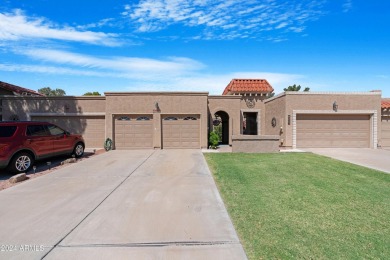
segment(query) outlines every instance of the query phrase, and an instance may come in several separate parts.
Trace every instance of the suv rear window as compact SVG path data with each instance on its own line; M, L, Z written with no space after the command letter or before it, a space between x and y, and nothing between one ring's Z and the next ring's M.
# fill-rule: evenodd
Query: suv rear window
M50 134L47 129L46 125L30 125L28 126L27 127L27 136L49 136Z
M0 137L9 137L13 136L17 128L16 126L0 126Z

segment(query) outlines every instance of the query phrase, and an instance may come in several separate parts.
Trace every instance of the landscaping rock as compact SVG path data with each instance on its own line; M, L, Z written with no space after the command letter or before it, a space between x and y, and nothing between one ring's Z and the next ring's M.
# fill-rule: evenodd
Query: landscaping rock
M10 178L9 181L11 183L15 183L23 181L27 179L28 179L26 175L26 173L20 173L22 174L18 174Z
M77 161L77 159L75 158L71 158L69 159L68 159L64 161L61 162L61 165L64 165L70 163L76 163Z

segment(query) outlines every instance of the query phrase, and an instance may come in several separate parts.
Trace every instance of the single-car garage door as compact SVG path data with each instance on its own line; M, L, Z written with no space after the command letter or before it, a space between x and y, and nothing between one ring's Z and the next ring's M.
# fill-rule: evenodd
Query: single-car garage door
M87 148L101 148L104 146L105 134L105 116L32 116L31 119L33 121L42 121L49 122L55 124L59 126L65 130L73 134L81 134L85 141Z
M200 148L200 121L198 115L188 115L186 116L164 116L162 119L162 128L163 144L163 148Z
M151 115L139 116L141 115L123 115L119 116L116 116L115 121L115 149L134 149L149 148L153 148L153 121Z
M316 147L321 148L366 148L370 147L370 137L371 133L370 128L370 115L329 115L307 114L298 114L296 124L296 137L297 147L304 148L312 148Z
M381 130L382 128L381 135L381 146L386 148L390 148L390 115L388 116L382 116L382 121Z

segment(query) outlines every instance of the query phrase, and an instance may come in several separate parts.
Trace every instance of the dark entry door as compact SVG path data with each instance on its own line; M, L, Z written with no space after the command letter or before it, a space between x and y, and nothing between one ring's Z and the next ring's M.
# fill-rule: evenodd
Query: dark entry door
M258 134L257 123L257 113L255 112L245 112L244 115L245 124L244 131L243 130L244 135L256 135Z

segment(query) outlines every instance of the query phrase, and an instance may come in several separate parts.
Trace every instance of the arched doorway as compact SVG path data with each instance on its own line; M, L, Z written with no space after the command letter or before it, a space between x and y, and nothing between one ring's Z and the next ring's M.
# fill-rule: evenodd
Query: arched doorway
M225 112L223 111L219 111L214 114L213 123L213 128L218 134L220 138L220 143L223 144L229 144L229 115Z

